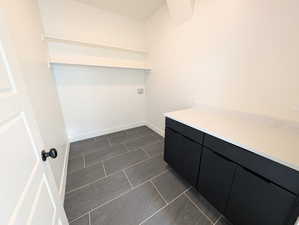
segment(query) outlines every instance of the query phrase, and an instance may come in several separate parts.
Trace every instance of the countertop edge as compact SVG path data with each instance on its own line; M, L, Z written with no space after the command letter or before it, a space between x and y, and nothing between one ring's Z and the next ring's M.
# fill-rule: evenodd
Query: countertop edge
M283 161L272 156L261 152L250 147L237 142L229 138L223 136L216 133L212 132L205 128L196 126L192 124L186 122L176 118L175 117L170 115L172 113L170 112L163 114L165 118L169 118L179 122L195 129L203 132L210 135L215 137L232 144L239 147L256 154L261 156L278 163L295 170L298 172L299 172L299 166L294 165L290 163Z

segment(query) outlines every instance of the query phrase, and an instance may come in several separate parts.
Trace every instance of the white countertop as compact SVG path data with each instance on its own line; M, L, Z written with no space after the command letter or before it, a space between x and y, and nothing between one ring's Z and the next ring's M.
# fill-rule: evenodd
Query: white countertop
M299 128L297 124L258 116L254 115L230 111L217 110L203 107L194 108L167 113L165 113L165 116L216 137L255 153L282 164L299 171Z

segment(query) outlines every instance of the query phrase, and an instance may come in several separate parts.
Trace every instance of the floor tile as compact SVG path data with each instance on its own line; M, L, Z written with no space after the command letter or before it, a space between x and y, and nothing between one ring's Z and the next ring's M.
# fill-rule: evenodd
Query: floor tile
M89 215L88 214L82 217L77 220L73 221L75 222L70 223L70 225L90 225L89 222Z
M158 143L151 144L143 147L142 149L148 153L149 155L153 157L153 156L161 154L165 153L164 152L164 142L156 142Z
M127 135L126 132L127 131L121 131L113 133L107 135L107 138L111 139L119 137L125 137Z
M217 225L232 225L226 218L222 217L216 224Z
M105 134L107 135L96 136L94 139L95 141L106 140L108 139L108 135L110 134Z
M200 209L214 222L219 218L221 214L198 192L193 188L186 193L187 195Z
M124 136L120 136L112 138L110 140L111 145L119 144L123 144L127 142L131 141L139 137L137 135L137 137L133 135L132 136L126 135Z
M70 174L68 174L67 178L66 191L68 192L72 190L80 187L87 184L97 180L101 178L105 177L105 174L103 166L101 163L98 163L98 164L79 170Z
M111 158L127 152L127 151L124 145L122 145L118 144L111 147L110 146L105 148L103 148L95 152L91 153L85 155L85 161L86 167L100 162L103 160L111 159Z
M126 177L123 172L121 172L112 175L88 186L76 191L67 194L65 200L65 205L64 203L66 213L69 220L73 220L79 217L85 213L98 206L102 205L102 204L115 198L130 189L130 185Z
M142 224L145 225L211 225L210 221L187 199L183 194L181 197L180 197L165 208L148 220L144 223Z
M156 143L162 140L162 137L158 135L154 134L155 135L149 135L138 138L127 142L125 144L128 150L132 150L147 146L148 145L155 143Z
M71 147L75 147L81 145L83 145L87 143L92 142L96 139L94 138L89 138L84 140L73 142L71 143Z
M153 158L152 158L145 161L132 167L125 170L132 184L135 186L142 183L151 178L159 174L164 171L168 168L166 161L165 163L162 156L158 156Z
M110 146L108 139L99 139L101 140L96 139L96 140L88 145L84 150L83 154L88 154L89 152L100 151L102 148L106 148Z
M169 171L154 179L153 182L154 184L162 195L164 199L168 202L172 201L174 199L190 187L190 185L172 170L169 170Z
M150 216L165 205L165 204L151 183L147 183L133 190L119 198L96 210L91 213L91 225L137 225L146 218Z
M91 143L95 141L95 138L92 138L88 139L80 141L74 142L70 144L70 150L73 151L80 151L82 148L83 147L90 144Z
M126 135L124 136L119 136L111 138L110 137L110 142L112 145L125 143L126 142L129 140L127 136Z
M126 132L129 137L133 136L136 137L140 137L153 134L155 132L149 128L145 126L140 126L142 127L131 128L133 129L126 130Z
M113 158L104 162L104 164L107 174L110 174L123 169L129 166L146 159L148 158L145 153L141 150L137 150L137 151L130 152Z
M101 140L96 140L88 142L87 143L78 145L76 148L72 148L70 152L74 154L80 152L82 154L88 154L92 152L100 151L102 148L106 148L110 146L109 143L108 139L99 139Z
M72 151L70 148L69 155L69 161L76 158L81 157L83 157L83 153L79 151Z
M76 171L84 168L84 161L83 156L78 156L78 157L71 159L68 161L68 174L72 173Z

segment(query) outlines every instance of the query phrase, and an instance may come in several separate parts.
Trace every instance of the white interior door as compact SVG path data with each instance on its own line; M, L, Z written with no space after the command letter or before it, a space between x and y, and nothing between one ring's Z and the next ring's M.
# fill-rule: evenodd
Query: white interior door
M0 10L0 147L1 150L0 165L0 224L34 225L52 225L56 224L67 225L68 223L61 203L58 196L58 191L50 168L47 162L43 162L41 158L41 152L43 148L43 144L34 118L32 110L26 91L22 76L27 76L23 74L18 65L17 55L14 51L13 44L9 36L9 30L5 22L5 17L4 12Z

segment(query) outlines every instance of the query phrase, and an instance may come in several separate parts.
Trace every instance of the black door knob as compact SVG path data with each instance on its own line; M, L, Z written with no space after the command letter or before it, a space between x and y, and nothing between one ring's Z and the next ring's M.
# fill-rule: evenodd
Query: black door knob
M52 150L51 148L49 152L44 151L44 149L41 153L42 159L44 161L46 161L48 157L50 157L54 159L58 156L58 154L57 150L53 148Z

